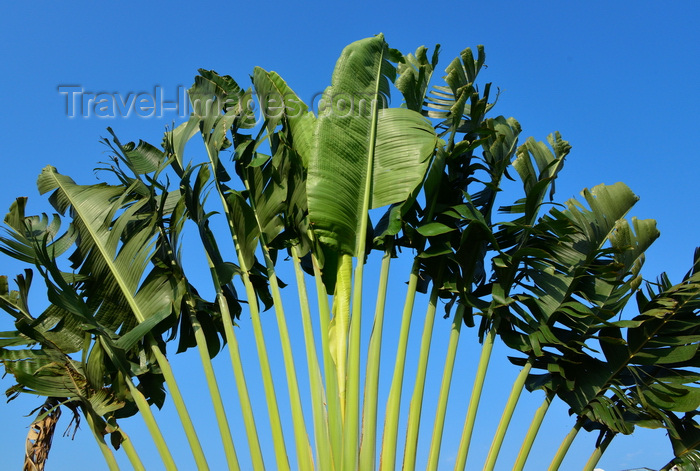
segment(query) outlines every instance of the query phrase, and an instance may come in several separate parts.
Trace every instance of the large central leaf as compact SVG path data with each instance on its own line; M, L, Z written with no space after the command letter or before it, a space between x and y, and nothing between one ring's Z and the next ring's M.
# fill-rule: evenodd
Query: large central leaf
M431 125L419 113L406 109L387 109L390 87L397 71L390 61L399 61L401 56L387 46L382 35L356 42L346 47L336 65L331 85L324 93L319 105L319 115L317 121L308 121L309 126L315 124L313 149L310 156L307 189L310 218L321 241L343 253L358 256L359 242L365 237L361 224L366 221L368 209L403 201L422 180L436 143L436 137Z

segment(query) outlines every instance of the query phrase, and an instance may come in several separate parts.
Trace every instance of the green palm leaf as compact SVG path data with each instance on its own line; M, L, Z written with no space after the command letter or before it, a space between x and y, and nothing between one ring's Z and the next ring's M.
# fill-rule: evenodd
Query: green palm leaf
M60 218L54 214L50 221L46 213L39 216L27 216L25 213L27 201L27 197L22 197L13 202L4 220L6 227L3 228L10 237L0 237L0 251L16 259L34 265L37 260L37 244L46 245L53 257L58 257L74 244L76 234L71 228L62 235L57 237L61 225Z
M691 439L697 428L692 416L700 405L699 376L695 370L700 363L700 335L697 316L700 311L700 274L691 272L682 283L673 286L664 275L658 280L658 290L649 285L648 298L638 291L639 315L632 319L593 325L587 335L590 340L594 332L606 359L601 359L580 350L558 355L548 352L538 358L536 366L550 371L539 383L556 392L580 418L572 435L582 426L588 429L602 429L601 433L632 433L636 425L653 428L667 427L677 457L698 450L697 440ZM605 292L625 299L628 295L617 288L636 290L635 283L622 282L614 289ZM639 260L634 260L635 244L630 245L628 263L633 281ZM571 443L571 439L564 441L554 461L556 469ZM645 231L637 223L636 237L643 242ZM690 416L680 422L673 412L687 412ZM601 317L587 314L601 322ZM610 306L609 302L603 302L601 306ZM624 253L618 259L624 259Z
M139 293L140 282L149 263L153 248L152 240L155 232L152 227L143 229L139 233L131 235L127 241L122 243L122 235L138 217L137 213L143 202L137 202L126 208L112 224L112 219L125 204L122 200L126 194L123 187L103 185L81 186L76 184L69 178L58 173L55 168L49 166L44 169L37 182L39 190L42 194L54 190L51 200L58 211L64 212L70 207L73 214L75 226L80 238L78 250L72 260L91 263L89 269L95 284L102 286L98 291L103 294L106 289L118 291L127 303L137 321L142 322L152 316L159 314L164 310L171 310L174 303L179 302L178 293L168 283L159 283L157 287L143 286L143 292ZM98 275L107 275L103 279Z
M396 80L395 85L404 97L407 108L415 111L422 112L433 71L437 65L440 46L437 44L429 62L427 55L428 49L424 46L419 47L414 54L408 54L403 56L403 61L398 64L398 70L399 76Z
M323 98L324 107L319 112L314 134L315 144L310 158L307 188L310 218L321 241L336 248L340 252L362 257L358 250L361 241L365 236L361 229L367 218L367 209L379 207L405 200L423 178L437 140L431 126L419 113L405 109L385 109L388 98L390 82L395 78L396 71L390 60L399 60L395 52L389 49L381 35L353 43L346 47L336 65L331 86L325 92Z
M470 47L465 49L453 60L445 70L446 74L443 78L446 85L434 86L426 101L425 114L431 118L443 120L435 127L444 131L439 135L450 134L450 142L456 132L472 132L478 127L486 113L493 107L495 103L487 103L490 87L490 83L484 87L483 98L479 96L475 82L477 76L485 62L484 46L478 45L476 60Z
M628 299L633 285L627 278L637 276L639 258L658 235L653 220L636 224L636 235L622 219L638 199L624 184L600 185L582 193L590 209L573 199L566 203L567 210L553 209L532 227L526 222L536 215L547 186L556 178L556 166L563 158L554 158L543 144L538 151L533 141L529 145L540 170L535 172L526 153L522 155L526 165L521 160L520 173L528 193L521 216L500 235L501 241L507 243L505 234L521 241L512 249L494 259L495 277L499 285L494 284L494 302L499 311L515 314L506 318L502 315L497 321L498 332L507 345L529 355L527 360L512 360L524 366L521 376L523 383L532 366L546 368L545 363L556 372L561 357L576 356L583 350L596 329L590 329L591 324L605 321L620 311L611 311L610 294L614 292ZM502 431L493 442L489 463L493 466L503 438ZM610 256L611 252L622 254L627 251L634 252L624 258L627 266ZM530 389L543 385L530 377ZM509 295L509 290L519 288L528 292ZM623 299L616 299L616 309L623 309ZM542 362L543 357L556 357L551 363ZM548 384L549 392L557 389L556 384ZM551 144L557 150L557 140ZM516 402L518 395L511 395ZM566 149L569 145L559 144Z

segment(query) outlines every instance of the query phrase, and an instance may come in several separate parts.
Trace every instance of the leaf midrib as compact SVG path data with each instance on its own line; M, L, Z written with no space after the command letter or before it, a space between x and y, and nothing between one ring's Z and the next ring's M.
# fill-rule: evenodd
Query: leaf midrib
M688 302L696 296L700 294L700 287L691 296L687 296L684 302L677 304L671 315L664 317L658 327L649 335L645 341L640 343L639 347L634 350L628 348L629 354L626 360L622 362L618 368L612 372L608 379L601 388L599 392L588 401L583 411L589 408L590 404L597 398L605 393L613 383L613 381L624 369L628 367L634 358L643 348L673 317L679 313Z
M145 317L142 312L133 295L128 288L125 282L122 278L114 262L107 249L102 242L98 233L87 221L80 206L75 204L75 200L72 196L69 191L56 176L56 172L52 171L51 176L56 183L57 187L61 189L71 203L71 205L82 221L87 230L114 277L139 323L145 321Z
M370 124L370 130L369 143L365 174L366 176L361 212L360 213L360 225L355 244L356 250L355 254L357 258L363 257L365 250L366 242L367 220L367 214L369 209L373 179L373 172L377 137L378 117L379 112L378 107L378 101L380 90L380 86L382 75L382 66L386 49L386 45L382 50L378 63L378 69L375 75L375 87L373 95L374 99L372 105L372 121Z

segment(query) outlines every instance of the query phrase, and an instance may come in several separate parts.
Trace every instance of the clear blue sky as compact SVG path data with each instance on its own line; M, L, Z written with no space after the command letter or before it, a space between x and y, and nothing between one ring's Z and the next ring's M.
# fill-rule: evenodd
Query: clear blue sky
M124 141L142 139L158 143L165 126L183 119L171 110L159 117L67 118L66 97L57 87L75 85L89 92L127 94L161 90L166 101L175 101L179 87L189 87L198 68L214 69L245 84L255 65L278 71L305 101L326 87L339 52L350 42L382 32L391 46L407 53L422 45L442 44L441 71L462 48L485 44L488 67L480 79L493 82L502 91L495 113L518 118L526 135L542 140L556 129L574 146L557 186L558 200L572 197L585 187L624 180L641 198L632 215L657 219L662 236L647 253L646 276L652 278L665 270L677 281L688 268L694 247L700 244L700 220L697 203L700 152L695 142L699 96L700 4L696 1L640 2L433 2L266 2L262 3L126 2L119 3L63 2L1 3L0 8L0 99L2 103L0 151L0 211L4 212L16 196L29 196L33 211L49 211L45 201L38 196L34 182L42 167L50 163L82 184L97 181L92 169L107 155L98 140L110 125ZM642 466L661 467L672 455L662 432L636 434L634 439L616 438L599 467L608 471ZM0 455L7 470L20 467L28 414L39 402L22 399L0 407ZM74 442L60 436L65 424L59 425L48 470L103 470L102 459L86 428L80 430ZM483 442L475 442L469 469L479 469L478 453L489 444L491 431L516 371L506 363L495 363L490 379L489 402L482 408ZM572 423L562 406L553 411L529 469L541 470ZM216 433L204 404L208 401L203 388L187 390L189 402L204 431L211 424L207 447L218 457ZM580 437L566 469L577 469L589 455L594 436ZM465 363L476 354L473 332L467 332L460 356ZM526 423L539 399L524 398L516 423ZM196 357L175 362L184 380ZM13 276L20 268L1 259L0 273ZM0 331L11 328L6 319L0 316ZM462 380L466 402L469 377ZM0 381L3 390L12 383L7 377ZM509 469L505 455L499 469ZM184 443L181 447L184 461L188 459ZM133 434L138 439L141 433L135 424ZM460 434L461 414L454 435ZM517 451L519 438L511 443Z

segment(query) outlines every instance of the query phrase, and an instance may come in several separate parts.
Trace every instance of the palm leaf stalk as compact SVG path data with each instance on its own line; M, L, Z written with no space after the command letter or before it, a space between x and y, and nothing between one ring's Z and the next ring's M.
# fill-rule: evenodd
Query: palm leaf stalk
M330 331L331 309L319 262L312 253L312 260L317 297L317 303L319 307L319 325L321 333L321 342L324 365L324 373L328 405L328 425L334 462L336 469L340 468L341 462L343 441L342 440L343 426L339 392L338 388L337 375L331 353L329 336L322 333Z
M613 439L616 433L612 432L607 432L602 441L598 444L596 446L594 450L584 466L582 471L593 471L596 466L602 457L603 454Z
M229 293L235 293L234 289L220 277L228 273L231 278L237 267L224 262L208 222L209 217L204 210L203 191L211 175L207 166L201 166L192 184L192 177L196 168L178 166L176 171L181 179L180 187L184 197L181 201L187 208L187 218L197 225L215 292L216 304L220 313L237 390L253 468L257 471L265 469L251 401L246 382L237 338L234 330L233 315L229 301L235 302L238 308L238 303L225 293L224 288ZM186 130L196 118L166 134L165 143L166 154L171 154L181 164L183 160L184 141L192 137ZM230 432L225 440L231 440Z
M404 450L404 469L413 469L415 465L416 451L429 353L438 294L442 287L442 277L445 261L435 263L440 266L434 283L425 318L415 384L410 406L407 435ZM438 44L429 63L427 56L427 49L423 47L418 49L415 55L404 56L404 61L398 66L399 76L395 84L403 94L407 108L424 113L424 107L428 95L430 78L437 64ZM445 153L439 150L438 155L428 176L426 194L435 187L429 184L441 175L445 167ZM438 192L432 191L433 197L427 197L429 209L425 220L431 221L436 208ZM391 209L387 215L391 220L393 211L400 210L401 216L416 202L413 196L401 206ZM447 146L449 150L453 150L457 127L452 125ZM395 395L396 402L386 406L395 410L391 417L397 417L400 397ZM403 318L404 325L410 325L412 307ZM405 360L397 364L402 372L405 367ZM424 236L430 235L420 227L417 231ZM412 272L416 273L419 261L417 257ZM388 428L395 429L394 421L386 423ZM408 296L415 297L416 284ZM386 243L385 253L394 247ZM387 233L392 234L397 230L390 227ZM402 373L398 374L395 366L395 378L401 377ZM461 112L454 115L459 117L457 121L461 120ZM402 329L402 333L408 334L408 329ZM391 388L396 391L393 383ZM405 350L402 356L405 358Z
M138 455L133 445L132 441L126 433L120 428L119 431L122 439L121 444L128 458L131 465L135 471L145 471L145 468Z
M238 470L240 467L235 448L233 443L231 431L227 420L223 401L218 386L210 355L208 351L206 338L199 322L192 310L189 310L188 314L190 318L190 322L193 328L203 369L212 400L216 417L220 432L229 469Z
M403 379L405 368L410 323L419 277L419 262L414 262L409 278L403 310L394 369L390 391L387 401L385 422L383 434L380 463L380 469L390 470L395 468L398 431L398 425L400 414L400 405Z
M461 328L463 323L463 315L465 308L462 303L458 307L452 322L446 358L443 372L435 418L427 467L428 471L436 471L438 468L442 439L444 431L445 421L449 396L450 388L454 370Z
M465 469L470 445L484 383L496 335L496 331L492 328L485 337L482 346L474 382L473 383L464 425L458 450L455 466L456 471Z
M521 471L524 467L545 416L554 397L554 393L548 391L542 404L536 411L531 422L516 459L513 470L516 471Z
M368 349L362 420L362 436L360 446L359 465L360 469L372 470L376 468L377 414L380 362L386 300L392 251L391 242L386 242L387 246L383 254L378 287L374 320Z
M227 193L219 179L215 178L215 187L221 201L239 261L241 276L249 302L249 306L268 408L269 417L278 469L282 470L290 468L281 423L278 404L260 317L256 291L251 281L250 276L254 261L254 246L251 251L250 240L255 243L254 217L248 217L246 221L240 221L240 214L234 214L232 204L243 204L240 200L240 194L232 193ZM204 118L201 127L209 162L213 174L217 175L221 167L218 155L220 150L224 144L225 135L237 116L234 109L222 116L203 109L196 109L202 104L192 103L195 107L195 112ZM297 459L304 459L300 455Z
M238 342L234 329L233 319L227 298L223 293L217 271L210 255L206 254L213 283L216 288L216 301L220 311L228 346L231 363L244 422L253 469L257 471L265 469L262 453L251 401L244 374Z
M84 414L90 428L108 467L110 471L119 471L120 468L111 449L107 444L102 433L98 426L94 417L88 412Z
M444 185L454 188L458 197L440 203L442 207L451 209L462 202L464 188L472 181L472 174L479 167L469 164L472 157L472 151L484 142L479 139L485 114L493 105L488 103L489 85L485 86L484 97L479 96L474 83L485 58L481 46L476 61L470 49L463 51L460 58L455 59L446 70L447 74L445 78L448 87L435 87L427 112L430 117L445 119L439 126L445 127L444 133L449 135L446 152L451 163L448 167L450 174L465 174L461 179L449 178ZM449 242L447 246L453 246L463 273L461 293L471 291L472 280L481 262L478 256L461 260L464 252L479 252L474 248L483 245L483 230L468 230L461 234L461 241ZM511 148L499 149L507 151L502 156L500 151L494 159L488 147L484 145L487 170L491 175L492 182L497 186L505 168L502 161L512 154L515 140L511 134L509 143ZM431 244L431 249L437 248L436 253L446 252L441 247L446 243L440 239L442 234L448 234L455 230L441 223L432 223L432 214L428 224L418 229L421 234L439 236ZM485 189L480 194L481 211L489 218L495 192ZM454 141L458 131L466 133L463 141L456 145ZM483 218L477 217L478 224L484 223ZM473 411L479 401L472 401ZM446 358L446 367L450 360L449 354ZM488 233L488 222L484 225ZM466 249L460 249L460 242ZM511 125L506 125L509 131ZM434 205L438 200L432 200ZM482 367L488 364L482 362ZM461 451L466 449L463 445Z
M281 294L274 267L264 236L261 231L260 242L264 255L268 278L275 308L283 354L283 358L290 397L290 405L292 412L295 440L297 448L297 458L299 462L299 469L306 470L313 470L313 459L309 452L310 446L304 420L302 407L292 350Z
M189 321L192 330L212 402L227 462L230 469L240 469L230 429L213 367L207 339L197 316L196 298L187 283L181 263L176 255L177 249L176 245L184 220L187 194L180 196L172 211L167 229L163 222L168 216L164 210L170 195L165 191L165 187L157 182L156 178L168 163L165 158L166 154L143 142L134 148L127 148L114 136L113 140L116 147L109 145L133 173L135 177L131 177L119 167L111 169L119 179L126 182L131 180L144 182L140 174L151 170L155 176L148 179L151 186L151 192L145 192L147 197L154 198L157 188L163 190L164 202L158 206L162 215L158 220L160 253L162 260L158 260L170 269L172 277L179 280L187 287L182 302L182 309L186 317L182 322ZM148 166L143 164L156 158L159 164ZM157 442L160 448L164 445L163 437L158 437ZM174 466L171 457L167 457L166 464ZM190 208L194 203L188 200ZM188 187L190 195L192 190Z
M194 115L188 122L171 132L167 133L165 138L166 152L172 154L179 164L177 172L181 179L181 189L184 190L188 216L198 227L198 233L202 241L212 281L216 294L216 304L220 312L234 377L236 384L253 467L256 471L264 469L264 463L251 401L246 382L238 343L234 329L233 318L229 301L230 297L224 292L224 288L233 291L221 277L226 271L232 276L231 265L224 262L208 222L209 215L205 213L202 193L210 177L208 167L202 165L197 173L194 185L191 181L195 168L182 169L184 143L192 137L193 133L187 129L198 129L190 124L200 122L200 117Z
M585 421L585 417L581 416L577 420L560 445L548 468L548 471L555 471L559 469L571 445Z
M266 347L262 326L260 319L260 312L257 303L257 295L255 289L247 272L248 267L243 263L241 263L241 277L245 288L246 296L249 300L249 306L260 365L263 377L263 381L270 420L270 424L273 436L273 440L278 469L289 469L286 447L282 430L276 393L271 372L270 363ZM240 255L242 249L240 244L237 240L235 243L237 251Z
M495 468L495 464L508 428L509 424L530 371L532 367L532 362L528 362L521 370L513 385L493 439L484 467L484 471L491 471Z
M404 452L403 468L409 470L415 469L415 465L421 414L428 365L429 355L438 300L438 295L441 285L444 267L441 267L435 280L433 285L425 318L419 354L419 361L417 366L415 383L409 410L409 420L407 426L406 442Z
M261 109L266 119L263 126L268 130L267 139L270 144L272 157L264 165L258 165L261 157L253 155L246 169L241 168L249 158L244 155L238 159L239 164L238 171L244 180L251 200L263 198L262 204L250 204L261 209L257 210L261 239L268 269L268 277L272 279L270 250L269 241L277 237L285 238L287 233L292 241L287 248L291 253L295 268L305 338L307 365L309 372L315 435L319 463L322 468L330 468L335 456L340 460L340 435L331 440L328 417L340 424L340 406L335 394L326 395L316 351L305 283L301 266L301 255L310 255L313 264L318 265L318 261L313 250L314 238L309 232L308 208L306 192L307 171L306 167L312 148L310 134L315 126L316 119L305 104L278 74L256 67L252 78L256 93L260 97ZM278 237L279 211L283 211L285 234ZM331 366L324 335L322 343L327 366ZM324 412L326 397L330 402L328 412ZM335 373L327 372L326 378L336 378ZM327 386L337 390L337 381ZM256 183L254 191L250 191L252 182ZM281 123L281 130L273 133ZM284 105L281 114L278 105ZM338 442L336 446L331 445L331 441ZM341 433L339 427L331 427ZM292 408L300 410L300 406Z
M243 151L237 155L237 171L245 187L250 205L246 206L240 194L230 190L228 197L228 201L236 212L248 213L251 220L255 220L256 228L237 223L239 229L245 231L245 250L249 253L243 253L246 263L241 264L243 270L254 262L254 247L248 242L257 239L263 253L268 281L276 314L284 361L293 420L297 458L300 469L313 469L313 459L309 452L310 448L304 420L295 367L282 299L273 261L270 253L269 240L277 236L281 223L279 214L282 210L286 195L286 188L268 180L276 170L273 166L285 149L282 145L273 150L274 157L268 159L267 165L251 165L245 161L250 157L258 161L260 156L254 151L250 152L243 145ZM210 149L210 160L214 169L219 167L218 156ZM266 138L259 136L255 141L255 147L259 146ZM271 130L275 128L275 123L268 123L267 129ZM263 71L256 76L265 75ZM234 126L234 145L236 135ZM259 94L265 91L258 89Z
M386 416L382 440L381 469L395 469L398 435L398 424L400 416L400 407L406 363L406 356L408 348L408 341L414 304L421 274L421 259L417 256L414 260L409 276L407 289L401 319L401 323L392 380L386 407ZM437 187L446 166L446 153L438 151L426 179L426 193L431 188ZM428 201L427 205L426 220L431 222L437 203L437 191L433 191L433 198L426 196Z
M160 455L166 470L171 471L177 469L172 455L162 434L147 400L141 392L133 383L129 377L125 376L124 378L127 385L137 407L143 419Z
M206 336L196 313L196 301L189 289L183 298L183 309L188 317L194 336L203 370L211 398L227 462L229 469L238 470L240 467L227 418L222 397L219 388L214 370ZM177 276L184 278L184 273L175 256L173 248L164 241L171 268L178 271Z
M205 457L189 415L188 411L176 382L174 374L165 356L156 344L151 336L146 340L151 344L150 348L156 359L161 369L164 378L169 387L176 410L181 417L187 438L194 455L197 465L199 469L208 469Z
M324 389L322 376L317 355L308 296L306 288L306 284L297 246L291 248L293 258L303 326L307 357L307 367L309 371L309 384L312 403L315 442L319 469L335 469L335 464L328 423L328 414L324 407L326 394Z
M232 319L227 300L221 290L221 286L218 281L213 264L209 261L210 268L214 284L217 288L216 298L221 314L224 326L234 376L244 421L253 468L257 471L264 469L264 463L260 446L258 433L248 390L245 379L240 353Z
M281 293L269 247L268 237L266 229L272 220L276 219L286 196L286 192L274 192L277 187L273 182L260 182L263 184L251 189L251 180L248 176L248 169L241 169L240 174L247 191L251 210L257 225L258 239L263 255L275 311L285 367L294 432L299 469L306 470L313 470L313 459L309 452L310 446L303 415L303 411L292 350ZM255 194L273 200L271 204L267 201L259 205ZM271 197L263 190L257 187L265 185L267 190L273 190ZM254 173L260 167L254 167L250 173ZM269 210L270 204L274 208ZM273 233L270 237L278 235Z

